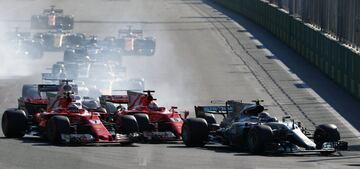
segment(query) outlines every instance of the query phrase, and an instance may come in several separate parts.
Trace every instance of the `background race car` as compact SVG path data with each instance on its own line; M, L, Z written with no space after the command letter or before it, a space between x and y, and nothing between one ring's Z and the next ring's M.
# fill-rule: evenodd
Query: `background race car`
M144 79L138 78L126 78L126 68L116 64L110 65L106 63L100 62L58 62L51 67L51 73L42 73L42 80L45 82L53 83L60 79L70 79L74 80L78 84L80 84L89 90L87 93L82 92L82 96L98 97L104 94L112 94L113 90L144 90L145 86L145 82Z
M31 18L31 28L36 29L56 29L60 28L65 30L69 30L73 29L74 25L74 17L70 15L63 15L63 10L61 9L55 9L55 6L51 6L51 8L49 9L44 9L42 14L40 15L33 15Z
M40 32L36 33L33 38L41 43L44 49L44 50L49 51L64 50L65 48L80 45L85 41L85 35L81 33L73 33L70 31L63 30L59 29L61 30L51 30L47 32L42 33Z
M141 30L137 30L131 29L131 27L127 28L129 29L120 29L118 32L118 37L106 37L103 42L103 45L106 46L110 48L120 49L120 52L124 55L145 55L150 56L154 55L156 46L156 42L155 38L151 37L144 37L143 35L143 31Z

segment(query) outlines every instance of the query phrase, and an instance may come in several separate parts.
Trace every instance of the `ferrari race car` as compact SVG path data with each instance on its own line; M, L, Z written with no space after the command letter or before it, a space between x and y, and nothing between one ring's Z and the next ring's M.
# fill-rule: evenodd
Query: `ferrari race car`
M3 44L2 47L7 47L7 49L14 50L16 54L27 56L38 59L43 57L43 48L40 42L31 38L31 33L29 32L19 32L17 28L14 32L8 32L5 36L1 43Z
M176 141L181 140L181 128L183 124L183 119L180 113L176 111L176 107L172 107L169 110L164 107L158 107L151 93L155 91L143 91L146 93L142 93L131 91L127 91L127 95L104 95L100 97L100 102L103 107L107 109L107 111L113 114L118 114L119 116L128 115L134 115L137 120L139 126L139 130L142 134L142 140L146 142L149 141L153 142L166 141ZM126 106L122 105L126 103Z
M81 33L72 33L72 32L59 29L60 30L51 30L47 32L43 33L36 33L33 38L34 39L38 41L40 41L43 46L44 50L48 51L61 50L65 49L66 47L70 47L74 46L81 45L84 43L85 39L85 35Z
M265 153L283 153L306 152L319 152L322 154L330 154L338 150L347 150L347 142L340 141L340 135L335 125L331 124L324 124L317 126L315 132L312 134L302 126L300 122L297 122L289 117L285 117L280 121L273 117L264 111L264 107L260 104L260 100L256 100L255 103L244 103L236 101L227 101L225 106L195 106L196 118L187 118L184 122L182 129L182 139L186 146L193 147L200 147L210 142L220 143L224 145L232 146L258 154ZM219 114L224 116L223 121L219 124L215 121L214 114Z
M129 29L122 29L118 31L118 37L106 37L102 43L103 45L109 47L107 48L119 49L123 55L145 55L150 56L154 55L155 52L156 42L155 38L151 37L143 37L143 31L141 30L134 30L129 27Z
M64 80L58 85L49 84L45 85L24 85L22 96L19 100L19 107L6 110L2 117L2 129L5 136L9 138L21 138L26 134L38 136L46 138L53 144L77 144L98 143L102 142L107 143L112 143L131 144L137 139L138 125L134 116L128 115L120 116L112 123L103 124L100 118L101 110L92 110L82 107L81 99L74 94L77 92L76 85L71 85L68 80Z
M49 9L45 9L41 15L33 15L31 18L31 28L36 29L58 29L60 28L64 30L69 30L73 29L74 25L74 20L73 16L69 15L64 15L62 9L55 9L55 6L51 6L51 8Z

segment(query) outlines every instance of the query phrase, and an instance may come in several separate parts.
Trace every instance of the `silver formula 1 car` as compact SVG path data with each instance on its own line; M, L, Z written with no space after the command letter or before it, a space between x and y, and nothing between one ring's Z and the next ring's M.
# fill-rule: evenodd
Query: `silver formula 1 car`
M319 152L322 154L330 154L338 150L347 150L347 142L340 141L340 134L334 124L324 124L318 125L313 133L305 129L300 123L289 117L283 117L282 120L278 120L267 113L262 105L260 105L260 100L256 100L255 103L244 103L236 101L227 101L225 106L195 106L196 118L190 118L186 119L182 128L182 139L186 146L192 147L203 146L207 143L213 142L236 147L246 150L252 153L258 154L270 152L275 153L312 152ZM215 121L214 114L219 114L224 116L223 121L219 124Z

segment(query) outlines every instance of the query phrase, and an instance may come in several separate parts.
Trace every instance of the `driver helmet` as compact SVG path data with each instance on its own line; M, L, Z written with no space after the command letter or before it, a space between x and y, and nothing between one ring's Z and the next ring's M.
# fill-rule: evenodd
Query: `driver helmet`
M157 110L159 107L155 101L151 101L149 104L149 109L153 110Z
M264 112L260 112L262 113L259 113L258 117L260 121L267 122L274 122L278 120L274 117L272 117L268 114L270 113Z
M81 105L77 103L71 103L70 105L69 103L68 110L70 112L79 112L81 108Z

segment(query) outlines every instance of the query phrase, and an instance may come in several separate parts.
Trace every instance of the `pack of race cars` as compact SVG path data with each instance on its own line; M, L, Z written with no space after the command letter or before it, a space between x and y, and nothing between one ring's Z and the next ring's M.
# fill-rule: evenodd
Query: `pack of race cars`
M176 106L169 108L158 106L151 90L145 90L145 80L141 78L126 78L126 68L122 63L122 57L129 55L143 55L150 56L155 54L156 40L152 37L143 37L143 30L135 30L131 28L119 30L119 35L106 37L102 40L98 40L96 36L72 32L74 25L74 17L70 15L64 15L62 10L51 5L51 9L45 9L41 15L35 15L31 17L31 27L35 29L51 29L47 32L36 32L31 40L30 33L22 33L17 30L10 37L21 51L36 58L42 57L44 51L64 51L63 61L52 64L50 72L42 73L43 84L28 84L24 85L16 108L7 109L2 115L2 129L6 138L21 138L27 135L39 136L54 144L73 144L110 143L131 144L135 142L151 142L182 141L187 147L201 147L207 144L212 144L216 143L235 147L257 154L266 153L319 152L323 154L330 154L338 150L347 150L347 143L341 140L336 126L332 124L321 124L312 132L303 127L301 123L296 121L290 117L283 117L281 121L267 113L260 100L256 100L252 103L246 103L230 100L223 103L226 105L195 106L195 118L189 117L189 111L179 112ZM222 115L223 119L219 124L214 115ZM116 90L123 94L114 94Z

